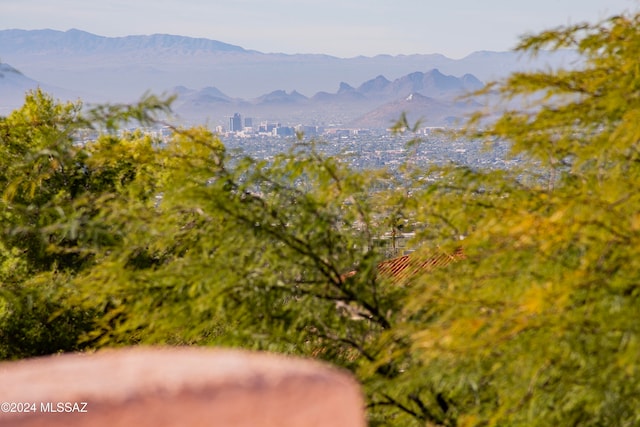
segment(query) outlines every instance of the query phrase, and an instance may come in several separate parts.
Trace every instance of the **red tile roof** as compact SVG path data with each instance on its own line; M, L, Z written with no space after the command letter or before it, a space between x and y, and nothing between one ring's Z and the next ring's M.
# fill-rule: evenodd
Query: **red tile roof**
M414 253L391 259L379 263L377 267L378 273L382 276L388 278L394 283L398 283L408 279L421 273L429 271L437 267L442 267L465 257L461 247L450 253L441 252L429 257L421 257L418 253Z

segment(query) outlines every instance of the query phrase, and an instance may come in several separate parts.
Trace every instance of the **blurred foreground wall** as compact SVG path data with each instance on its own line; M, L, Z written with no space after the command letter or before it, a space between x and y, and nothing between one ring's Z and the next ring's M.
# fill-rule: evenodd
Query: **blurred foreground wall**
M192 348L140 348L108 350L90 354L69 354L18 361L0 363L0 425L20 427L93 426L186 427L217 426L251 427L336 426L361 427L365 425L364 403L359 384L347 373L317 362L268 354L231 350Z

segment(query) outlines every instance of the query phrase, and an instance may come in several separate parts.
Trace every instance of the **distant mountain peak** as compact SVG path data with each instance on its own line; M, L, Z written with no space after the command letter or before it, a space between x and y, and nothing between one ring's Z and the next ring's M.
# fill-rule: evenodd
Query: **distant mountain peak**
M358 87L358 91L363 93L384 91L391 83L387 78L382 75L379 75L373 79L367 81Z
M467 90L471 91L475 91L480 89L484 87L484 83L477 78L477 77L472 74L466 73L468 74L464 74L461 78L464 85Z
M15 68L13 67L8 64L0 62L0 78L4 78L6 74L10 74L22 76L23 74Z
M206 94L211 96L215 96L223 98L228 98L228 96L218 89L218 88L210 86L208 86L200 90L201 93Z
M11 53L31 54L46 53L96 55L113 52L141 52L145 50L159 50L181 52L186 50L191 51L220 52L249 52L241 47L210 39L190 37L166 34L132 35L121 37L105 37L74 28L66 31L61 31L48 29L38 30L0 30L0 43L4 52Z
M280 89L271 92L258 98L257 100L259 104L276 103L280 104L283 103L294 103L307 100L308 98L294 90L288 94L285 90Z
M25 98L25 94L30 91L39 88L58 98L67 99L77 99L78 95L67 90L45 84L42 84L38 81L31 78L12 66L6 63L0 63L0 117L23 105Z
M434 76L445 76L438 68L434 68L423 74Z
M344 82L340 82L339 88L337 93L339 94L347 92L354 92L355 90L355 88L348 84Z

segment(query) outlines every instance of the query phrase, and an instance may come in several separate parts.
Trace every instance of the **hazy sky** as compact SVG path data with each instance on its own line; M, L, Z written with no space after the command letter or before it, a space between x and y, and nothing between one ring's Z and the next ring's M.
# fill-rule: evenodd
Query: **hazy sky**
M623 11L636 11L640 6L640 0L225 0L0 0L0 28L40 29L45 28L64 30L75 28L106 36L163 33L209 38L264 52L305 53L322 53L344 57L381 54L440 53L458 59L476 50L508 50L513 48L522 34L585 21L594 22Z

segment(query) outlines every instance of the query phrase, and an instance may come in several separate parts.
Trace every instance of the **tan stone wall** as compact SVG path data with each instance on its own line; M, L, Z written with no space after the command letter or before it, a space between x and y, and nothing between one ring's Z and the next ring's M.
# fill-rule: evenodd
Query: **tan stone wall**
M291 427L296 426L315 427L361 427L365 425L364 404L359 385L349 374L317 362L267 354L230 350L191 348L134 348L102 351L92 354L68 354L0 364L0 426L17 427L94 426L187 427L214 426Z

